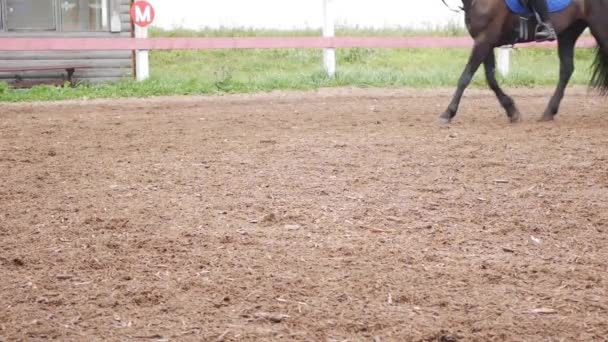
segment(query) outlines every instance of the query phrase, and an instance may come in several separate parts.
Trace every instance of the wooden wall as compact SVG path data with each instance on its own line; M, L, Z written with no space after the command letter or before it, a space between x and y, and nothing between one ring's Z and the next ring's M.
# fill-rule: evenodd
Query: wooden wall
M0 67L7 67L61 65L65 63L88 66L91 68L77 69L74 75L74 80L78 82L96 83L116 81L126 77L133 77L133 56L131 51L80 51L28 52L16 52L0 51ZM120 32L94 32L86 33L64 32L0 32L0 37L132 37L132 27L130 19L130 7L132 0L115 0L120 12ZM55 70L55 71L5 72L0 72L0 81L15 83L16 78L22 79L25 84L41 82L57 82L65 78L66 71Z

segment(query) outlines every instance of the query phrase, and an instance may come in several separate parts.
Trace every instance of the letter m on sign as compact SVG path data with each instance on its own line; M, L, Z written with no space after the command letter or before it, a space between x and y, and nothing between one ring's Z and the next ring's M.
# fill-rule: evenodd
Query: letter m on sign
M143 11L145 11L142 13L141 7L136 7L136 22L150 22L151 20L151 7L147 6Z
M138 26L145 27L150 25L154 21L155 15L155 11L152 5L146 1L138 1L133 4L131 10L131 18L134 24Z

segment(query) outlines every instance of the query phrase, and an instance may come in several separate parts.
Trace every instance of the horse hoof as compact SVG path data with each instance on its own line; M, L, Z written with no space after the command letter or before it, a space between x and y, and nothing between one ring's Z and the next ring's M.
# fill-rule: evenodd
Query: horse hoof
M554 117L553 115L549 115L545 114L537 121L542 122L550 122L554 121Z
M454 116L449 109L448 109L439 116L439 123L443 125L447 125L451 123L451 121Z
M451 123L451 119L446 117L442 115L438 119L438 123L441 125L449 125Z
M515 113L509 117L509 119L510 123L515 124L513 123L518 123L522 121L521 114L518 112Z

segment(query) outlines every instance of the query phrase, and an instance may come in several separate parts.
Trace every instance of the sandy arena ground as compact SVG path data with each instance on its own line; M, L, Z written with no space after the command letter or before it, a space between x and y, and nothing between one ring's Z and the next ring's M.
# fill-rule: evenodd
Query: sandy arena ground
M525 116L523 124L510 125L494 97L486 91L469 91L455 123L447 129L435 123L452 91L335 89L322 93L284 93L214 97L186 97L1 105L0 119L0 341L35 341L51 339L74 341L568 341L607 341L608 331L608 101L586 95L585 89L571 89L556 123L537 123L551 89L511 91Z

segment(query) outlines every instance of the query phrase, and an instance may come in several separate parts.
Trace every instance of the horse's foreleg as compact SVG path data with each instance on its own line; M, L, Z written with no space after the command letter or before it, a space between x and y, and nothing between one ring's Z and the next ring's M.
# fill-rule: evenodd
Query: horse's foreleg
M500 103L505 110L511 122L515 122L519 121L521 115L519 111L516 107L514 102L512 98L505 94L499 85L496 79L495 73L496 69L496 63L495 56L492 49L484 62L485 73L487 82L489 87L493 90L497 97Z
M468 62L459 80L457 89L448 107L444 113L439 116L442 123L449 123L456 114L463 94L466 88L470 83L475 73L481 64L487 57L491 50L490 44L486 42L476 42Z
M558 38L558 52L560 60L560 72L558 85L548 105L541 118L541 121L551 121L558 112L562 100L564 96L566 87L569 82L574 71L574 51L576 42L586 27L586 25L576 25L561 33Z

